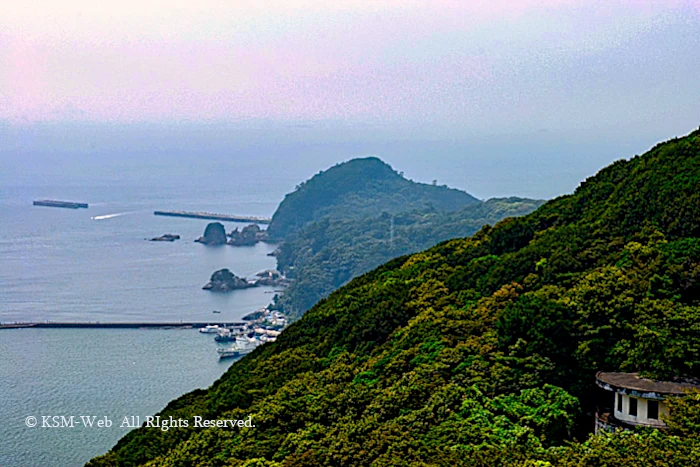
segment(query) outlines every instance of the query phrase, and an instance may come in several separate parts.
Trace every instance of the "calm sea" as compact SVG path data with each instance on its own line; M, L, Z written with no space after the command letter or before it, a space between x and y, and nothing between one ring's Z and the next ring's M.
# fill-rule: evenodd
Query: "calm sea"
M0 464L4 467L61 466L78 466L111 448L130 429L119 427L125 417L152 415L163 408L171 400L198 387L207 388L231 365L231 361L218 362L212 337L193 330L51 329L0 330L0 420ZM30 428L25 425L25 418L35 416L41 426L41 416L106 416L115 423L109 428L87 428L77 425L73 428Z
M153 216L153 209L181 209L270 216L293 180L282 177L273 178L263 170L227 168L225 176L218 169L194 164L174 167L159 163L137 169L123 169L117 164L83 168L71 166L69 173L42 176L41 168L0 178L0 312L0 322L31 321L203 321L236 320L271 301L272 288L254 288L221 295L201 290L213 271L226 266L238 275L250 277L262 270L275 267L275 259L267 255L275 245L259 244L254 247L208 247L192 242L204 231L207 221ZM165 407L169 401L196 388L206 388L222 375L231 362L219 363L213 338L193 330L95 329L0 329L0 466L78 466L112 447L129 429L118 427L124 416L149 416ZM24 419L44 415L104 415L117 422L110 428L27 428ZM33 200L47 198L90 202L89 209L74 210L31 206ZM175 242L149 242L144 239L172 232L183 238ZM228 231L236 224L225 224Z

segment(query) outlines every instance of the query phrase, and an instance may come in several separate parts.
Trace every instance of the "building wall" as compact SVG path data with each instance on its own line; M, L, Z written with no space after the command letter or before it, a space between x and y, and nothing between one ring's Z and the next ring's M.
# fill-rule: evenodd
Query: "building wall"
M647 416L647 406L648 400L640 398L633 398L637 400L637 416L633 416L629 414L630 400L633 397L622 394L622 407L618 407L618 393L615 393L614 410L614 415L617 419L633 425L640 425L660 427L666 426L661 419L661 418L669 413L667 404L663 401L659 400L659 419L649 419Z

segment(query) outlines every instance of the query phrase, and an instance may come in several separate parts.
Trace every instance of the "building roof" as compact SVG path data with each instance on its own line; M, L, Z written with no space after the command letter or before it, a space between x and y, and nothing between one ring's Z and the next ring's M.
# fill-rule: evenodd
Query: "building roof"
M596 381L599 386L607 390L638 395L642 397L646 395L650 397L665 395L683 395L689 390L700 390L700 381L692 379L677 379L673 381L655 381L651 379L640 377L638 373L602 372L596 373Z

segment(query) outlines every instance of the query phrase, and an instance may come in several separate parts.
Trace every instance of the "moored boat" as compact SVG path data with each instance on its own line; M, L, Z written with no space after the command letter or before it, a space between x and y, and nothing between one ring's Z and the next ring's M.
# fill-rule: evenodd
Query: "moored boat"
M240 338L236 340L235 344L229 347L221 348L217 349L218 354L220 359L232 358L244 355L251 352L258 346L263 342L255 339Z
M227 328L222 328L217 331L217 334L214 339L218 342L232 342L236 340L237 335Z

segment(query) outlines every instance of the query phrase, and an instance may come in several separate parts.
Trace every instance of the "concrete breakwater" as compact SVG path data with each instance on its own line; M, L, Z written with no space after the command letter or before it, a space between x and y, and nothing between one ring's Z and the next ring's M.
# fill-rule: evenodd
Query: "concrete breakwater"
M60 322L44 321L42 322L24 322L0 323L0 329L39 328L115 328L119 329L132 328L183 328L183 329L204 327L208 325L216 324L221 327L235 327L244 326L248 323L242 322L186 322L182 321L166 322L102 322L96 321L92 322L88 321L84 322Z
M211 220L216 220L232 222L248 222L260 224L268 224L271 222L271 218L255 216L235 215L201 212L177 211L162 211L158 210L153 212L155 216L163 216L178 217Z

